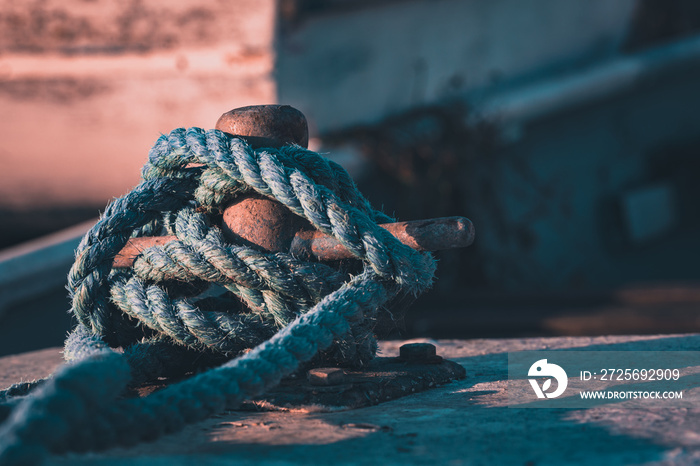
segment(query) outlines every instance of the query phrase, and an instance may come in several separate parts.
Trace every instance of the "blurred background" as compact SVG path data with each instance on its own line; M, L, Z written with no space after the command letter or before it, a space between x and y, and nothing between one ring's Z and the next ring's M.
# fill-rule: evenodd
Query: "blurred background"
M269 103L289 104L301 110L310 122L311 146L345 166L374 205L402 220L454 215L468 216L476 225L477 241L468 250L439 253L438 279L433 290L418 300L388 337L466 338L690 332L700 331L700 207L700 116L700 4L691 0L531 0L238 0L234 1L156 0L0 0L0 355L61 344L70 323L64 283L77 240L110 199L122 195L137 183L149 148L159 135L181 126L212 128L221 114L235 107Z

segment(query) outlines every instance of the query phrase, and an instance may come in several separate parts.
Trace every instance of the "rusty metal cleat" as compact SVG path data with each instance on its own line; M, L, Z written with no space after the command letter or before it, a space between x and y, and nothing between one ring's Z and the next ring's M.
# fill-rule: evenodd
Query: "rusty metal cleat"
M326 409L351 408L371 405L432 388L465 377L466 373L461 365L438 356L434 345L426 342L401 345L399 357L377 357L360 368L338 368L330 367L309 369L305 376L296 376L283 379L279 387L265 394L264 399L251 401L247 406L253 409L285 409L312 406ZM352 254L336 239L317 230L306 220L296 215L279 202L259 195L247 195L236 199L224 209L221 228L228 241L269 252L288 252L300 259L326 261L353 258ZM253 147L279 147L286 144L296 144L305 148L309 139L306 121L302 113L288 106L272 105L239 108L226 113L217 122L216 128L245 140ZM399 222L380 225L405 245L420 251L432 251L470 246L474 239L474 226L465 217L448 217L408 222ZM134 261L146 248L176 240L174 236L132 238L116 257L112 266L120 268L133 266Z
M277 201L256 195L250 195L236 200L224 210L222 228L227 239L269 252L286 252L305 260L329 261L353 258L352 254L336 239L317 230L305 220L295 215ZM308 141L308 132L306 120L303 114L290 106L278 105L263 105L235 109L226 113L218 120L216 128L227 133L245 140L254 147L280 147L286 144L296 144L306 148ZM469 246L473 243L475 234L472 222L464 217L445 217L433 219L383 224L379 225L405 244L419 251L435 251ZM114 259L113 268L129 268L144 249L176 240L174 236L132 238Z

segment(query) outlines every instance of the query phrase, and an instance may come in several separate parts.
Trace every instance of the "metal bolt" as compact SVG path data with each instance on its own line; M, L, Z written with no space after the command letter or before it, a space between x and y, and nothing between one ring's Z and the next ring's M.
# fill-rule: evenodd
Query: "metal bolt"
M411 343L409 344L405 344L400 347L399 357L408 362L416 362L421 363L436 359L436 349L435 345L428 343Z
M326 386L339 385L345 383L345 373L343 369L337 368L316 368L308 371L307 378L310 384L316 386Z

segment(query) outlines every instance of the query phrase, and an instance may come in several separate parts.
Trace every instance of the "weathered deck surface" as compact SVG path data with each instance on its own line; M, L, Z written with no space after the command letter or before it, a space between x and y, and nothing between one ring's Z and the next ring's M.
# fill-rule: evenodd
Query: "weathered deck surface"
M700 408L673 408L625 409L622 404L609 403L585 410L557 409L516 409L506 407L507 355L508 351L570 348L617 350L700 350L700 335L659 335L654 336L630 336L437 341L438 353L459 362L466 368L468 378L439 388L372 407L332 413L296 412L233 412L222 414L155 442L128 449L115 449L97 454L54 457L49 464L98 464L111 465L132 464L205 465L238 463L243 464L294 464L361 463L384 464L509 464L530 465L565 464L700 464ZM60 349L54 348L0 359L0 385L47 375L60 361ZM396 355L402 342L382 342L382 355Z

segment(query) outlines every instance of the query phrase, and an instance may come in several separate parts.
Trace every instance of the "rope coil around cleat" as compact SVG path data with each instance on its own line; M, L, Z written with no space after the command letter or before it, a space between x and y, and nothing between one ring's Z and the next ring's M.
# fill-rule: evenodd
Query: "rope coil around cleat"
M142 171L142 182L124 197L114 200L80 243L68 280L73 312L79 322L66 341L64 356L68 362L47 380L27 387L14 386L0 394L0 402L13 409L0 429L0 464L31 464L40 462L47 453L93 450L152 439L266 391L322 350L337 363L360 365L374 357L377 346L371 331L376 311L397 295L421 293L430 286L435 267L432 257L403 245L377 224L392 220L369 205L345 170L320 155L297 146L254 150L242 140L217 130L177 129L157 140ZM334 236L364 264L355 276L319 263L302 261L286 253L267 253L225 241L215 221L225 203L250 192L273 198L326 234ZM131 269L112 269L113 259L131 237L175 234L177 241L144 250ZM156 378L180 375L214 365L218 366L142 398L121 398L125 389ZM211 296L211 287L221 290L220 296Z

